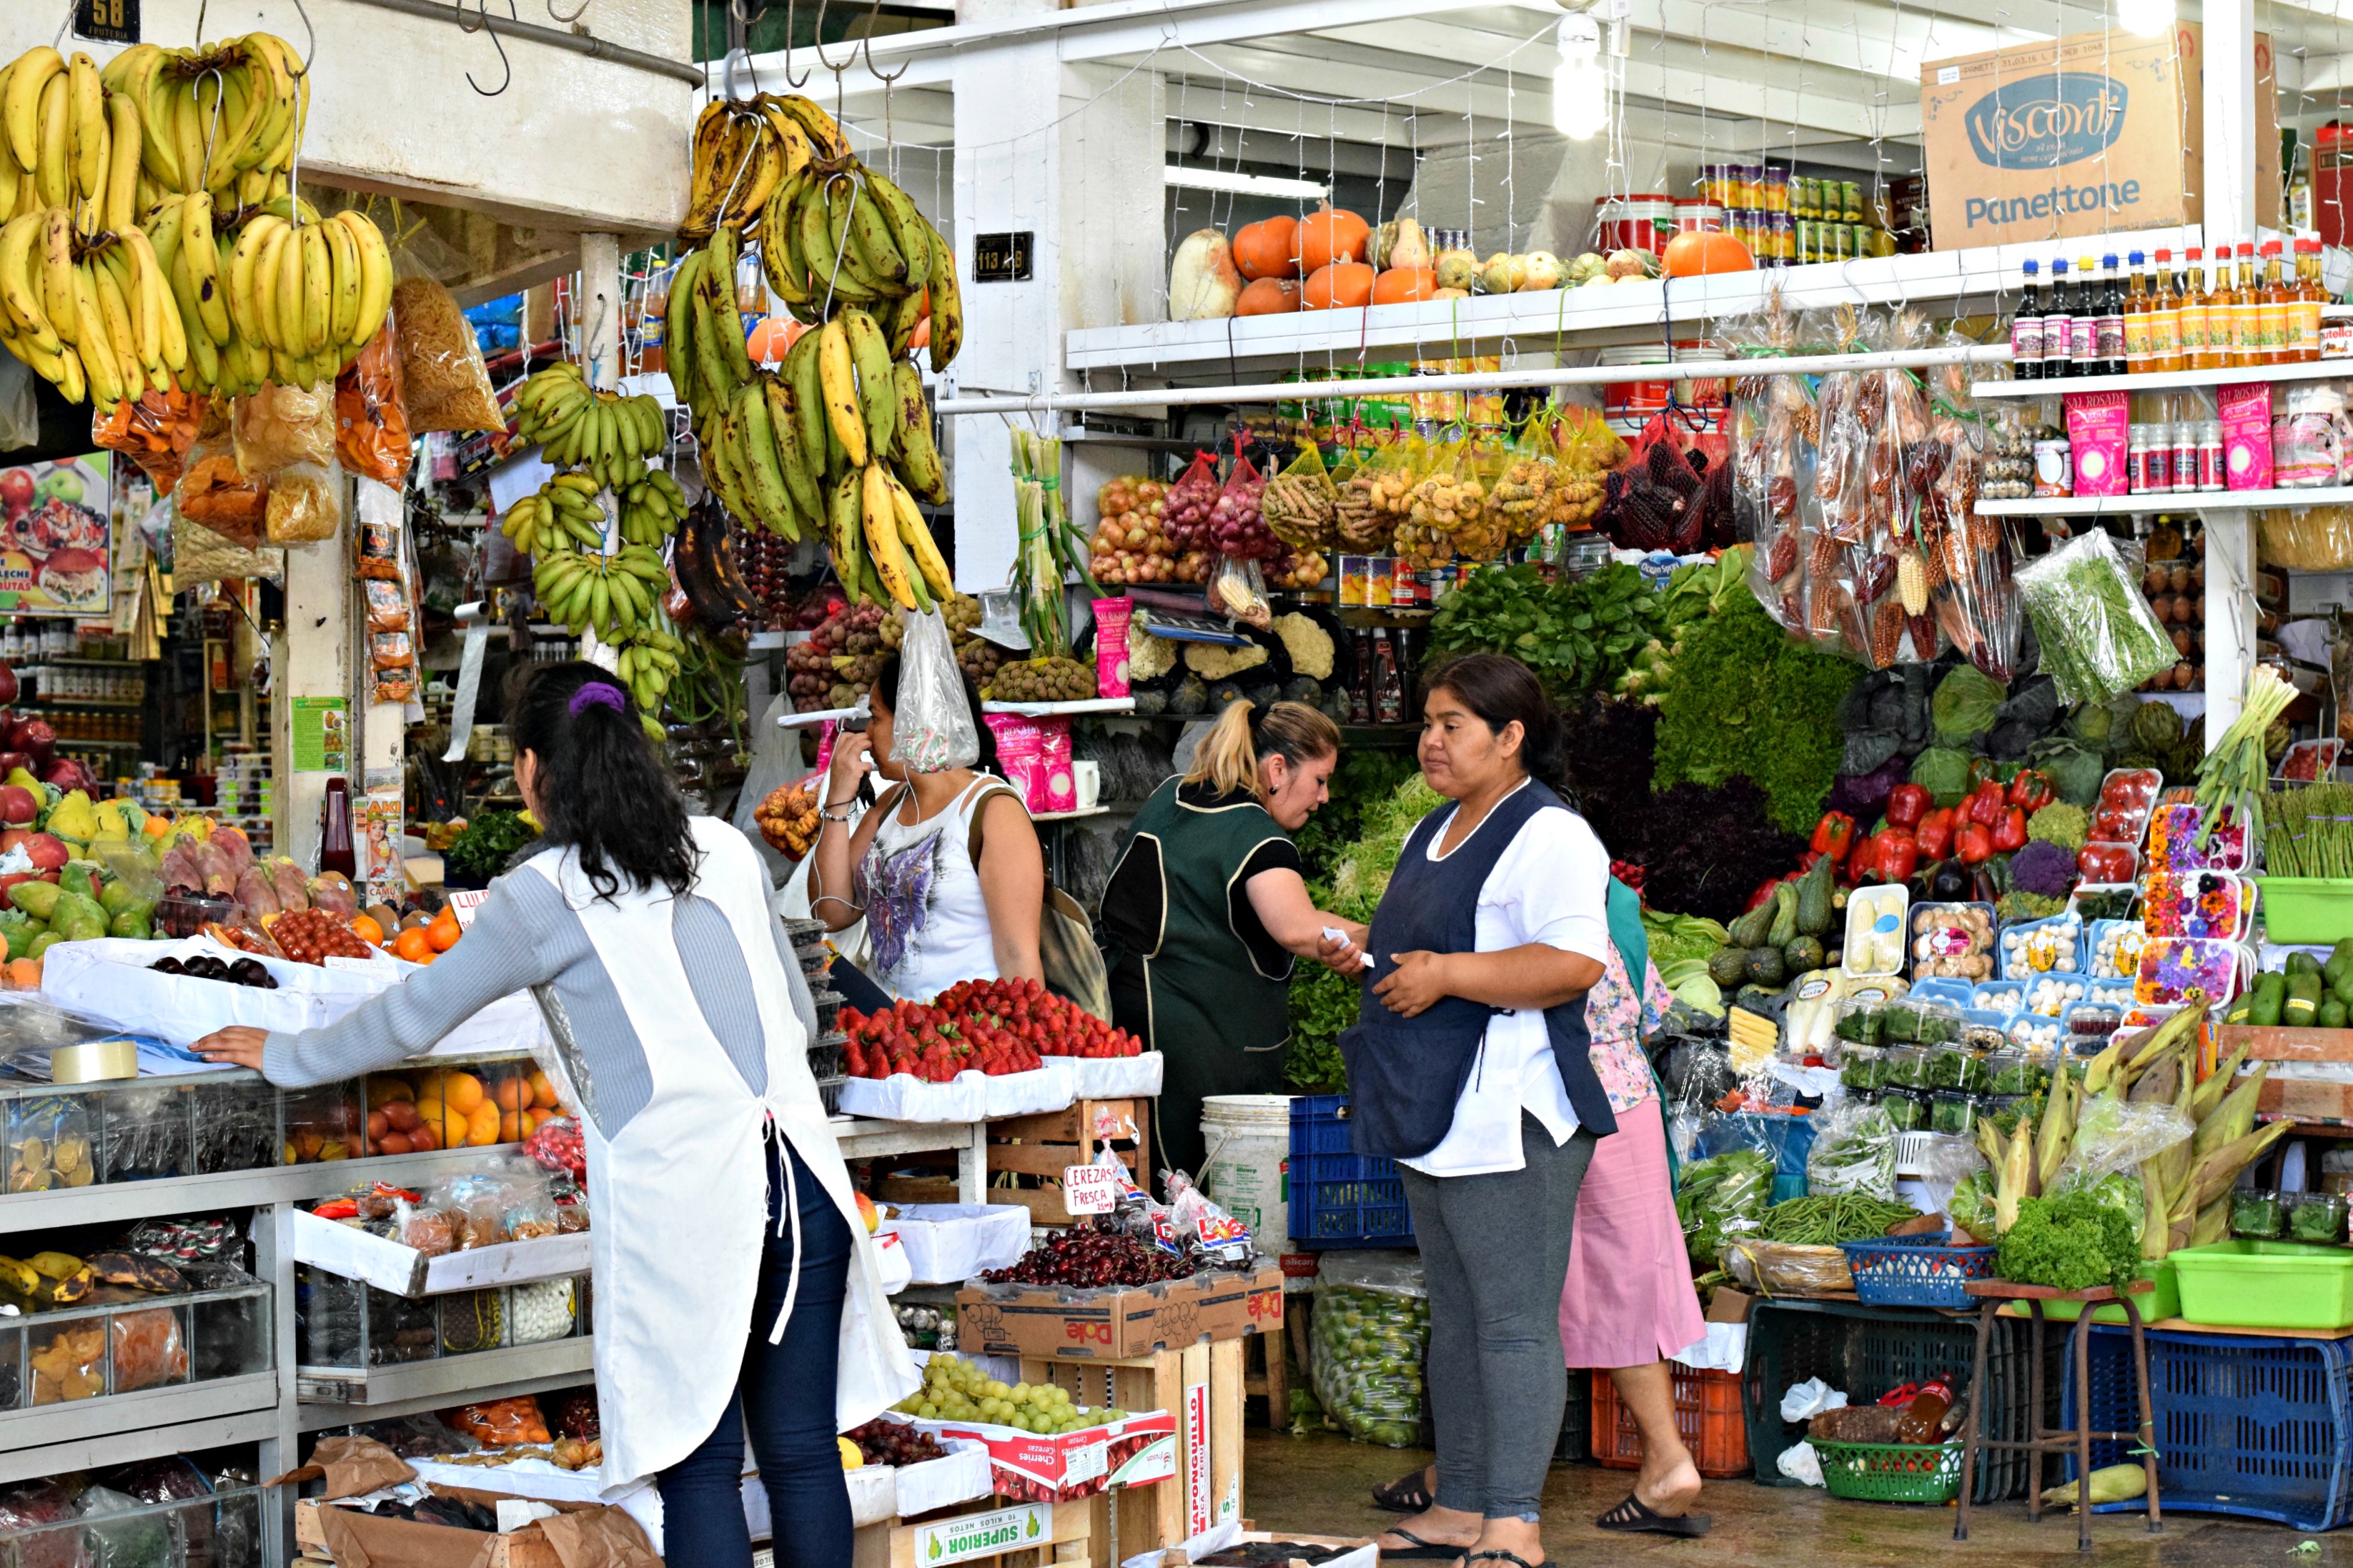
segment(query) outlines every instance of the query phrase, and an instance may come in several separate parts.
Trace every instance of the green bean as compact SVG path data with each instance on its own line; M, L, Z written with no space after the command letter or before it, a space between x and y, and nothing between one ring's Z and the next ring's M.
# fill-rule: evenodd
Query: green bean
M1830 1246L1842 1241L1873 1239L1883 1235L1890 1226L1917 1215L1910 1205L1876 1199L1867 1194L1848 1192L1809 1195L1771 1206L1764 1216L1761 1234L1765 1239L1794 1245Z

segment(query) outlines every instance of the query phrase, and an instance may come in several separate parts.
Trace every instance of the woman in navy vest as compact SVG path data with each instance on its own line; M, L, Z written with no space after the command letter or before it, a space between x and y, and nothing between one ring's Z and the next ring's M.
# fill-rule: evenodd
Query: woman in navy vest
M1602 974L1609 948L1607 852L1557 789L1565 765L1561 721L1526 666L1495 655L1468 655L1427 679L1419 760L1430 787L1450 799L1412 832L1370 927L1361 1022L1342 1037L1351 1088L1355 1150L1401 1161L1431 1308L1428 1380L1439 1439L1435 1504L1381 1539L1385 1559L1494 1560L1501 1568L1542 1568L1537 1504L1561 1422L1566 1384L1556 1323L1579 1188L1596 1139L1616 1131L1609 1100L1590 1063L1583 996Z

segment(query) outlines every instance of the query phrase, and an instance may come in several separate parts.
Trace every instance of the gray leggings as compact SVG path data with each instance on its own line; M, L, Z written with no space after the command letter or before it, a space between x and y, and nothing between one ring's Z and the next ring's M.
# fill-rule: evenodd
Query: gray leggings
M1558 1321L1577 1195L1596 1140L1585 1130L1557 1146L1541 1122L1524 1113L1520 1135L1527 1163L1521 1171L1438 1178L1400 1168L1424 1268L1430 1310L1427 1383L1438 1436L1438 1506L1490 1517L1537 1521L1540 1494L1561 1427L1566 1385Z

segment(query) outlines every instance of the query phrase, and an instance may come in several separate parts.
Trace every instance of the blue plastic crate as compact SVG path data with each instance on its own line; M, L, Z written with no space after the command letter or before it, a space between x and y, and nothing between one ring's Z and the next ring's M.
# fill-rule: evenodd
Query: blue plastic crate
M1291 1101L1290 1225L1293 1245L1309 1249L1368 1247L1410 1247L1414 1240L1413 1226L1396 1161L1356 1154L1350 1150L1346 1096L1294 1096Z
M1947 1245L1947 1233L1841 1244L1852 1274L1857 1296L1864 1304L1966 1309L1974 1305L1967 1291L1968 1282L1993 1278L1994 1246L1957 1247Z
M2273 1521L2312 1533L2353 1521L2353 1342L2311 1339L2268 1339L2153 1331L2146 1332L2161 1500L2166 1510L2222 1513ZM2096 1430L2132 1431L2139 1420L2127 1330L2099 1325L2092 1330L2090 1390L2093 1426ZM2094 1468L2129 1460L2126 1444L2094 1444ZM2069 1376L2063 1420L2072 1426L2075 1415L2073 1376ZM2103 1507L2103 1511L2138 1510L2136 1500Z

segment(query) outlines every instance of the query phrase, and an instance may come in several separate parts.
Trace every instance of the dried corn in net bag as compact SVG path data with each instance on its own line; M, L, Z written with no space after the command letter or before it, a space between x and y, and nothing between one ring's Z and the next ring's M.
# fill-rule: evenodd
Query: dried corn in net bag
M2177 662L2177 650L2141 593L2139 562L2127 560L2114 539L2103 530L2093 529L2016 570L2015 586L2039 642L2042 670L2052 676L2060 699L2068 704L2104 700L2135 688Z
M506 426L472 329L447 289L429 277L417 276L402 279L394 289L392 310L401 366L404 407L410 431L504 431Z
M1336 520L1338 490L1315 441L1301 441L1298 456L1268 481L1259 499L1261 517L1268 531L1287 546L1317 548L1330 542Z

